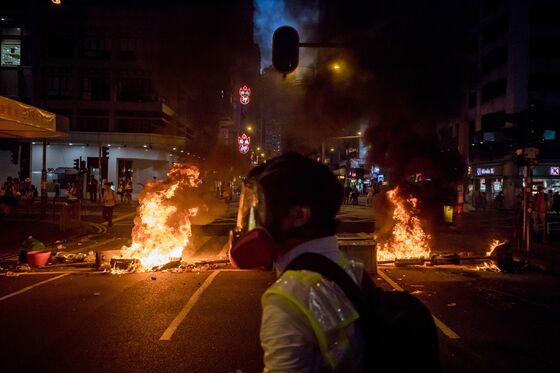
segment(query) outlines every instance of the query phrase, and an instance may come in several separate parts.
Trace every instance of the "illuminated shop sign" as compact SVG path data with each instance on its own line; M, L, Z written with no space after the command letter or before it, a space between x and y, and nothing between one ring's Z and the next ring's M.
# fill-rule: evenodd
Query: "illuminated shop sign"
M497 172L495 172L495 168L491 167L489 168L476 168L476 174L477 176L488 175L493 175Z

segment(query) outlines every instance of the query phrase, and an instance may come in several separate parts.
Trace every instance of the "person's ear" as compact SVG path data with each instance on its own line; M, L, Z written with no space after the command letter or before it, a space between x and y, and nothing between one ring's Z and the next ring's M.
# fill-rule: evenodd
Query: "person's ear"
M306 224L310 220L311 214L311 210L309 206L294 206L290 208L289 213L290 218L292 221L292 227L300 227Z

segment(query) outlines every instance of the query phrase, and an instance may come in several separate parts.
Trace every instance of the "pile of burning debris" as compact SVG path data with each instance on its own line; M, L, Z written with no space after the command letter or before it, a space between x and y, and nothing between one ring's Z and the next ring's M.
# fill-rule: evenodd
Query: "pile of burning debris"
M493 240L484 255L467 255L471 253L433 253L430 248L430 235L426 233L422 226L418 213L418 200L411 196L406 197L398 187L386 193L387 197L393 208L392 218L394 223L390 236L379 248L377 252L377 264L393 264L400 267L414 265L429 265L433 266L471 264L478 264L474 268L478 270L514 272L525 264L514 262L512 245L505 241Z

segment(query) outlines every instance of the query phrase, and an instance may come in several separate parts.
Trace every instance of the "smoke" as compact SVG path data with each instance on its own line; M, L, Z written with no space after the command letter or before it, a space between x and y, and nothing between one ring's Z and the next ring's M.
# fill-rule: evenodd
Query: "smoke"
M451 148L442 148L438 140L437 125L457 118L460 111L461 91L467 81L469 68L466 50L466 16L470 14L468 2L435 0L428 4L416 1L380 2L359 2L325 1L319 29L322 41L346 42L350 49L323 51L317 75L307 91L305 104L307 121L310 125L317 124L317 133L330 128L335 130L365 121L370 124L364 139L371 146L369 160L389 171L390 180L396 184L403 183L409 175L420 173L442 185L449 185L459 180L463 172L464 163L457 151ZM328 68L330 61L345 61L345 67L336 72Z

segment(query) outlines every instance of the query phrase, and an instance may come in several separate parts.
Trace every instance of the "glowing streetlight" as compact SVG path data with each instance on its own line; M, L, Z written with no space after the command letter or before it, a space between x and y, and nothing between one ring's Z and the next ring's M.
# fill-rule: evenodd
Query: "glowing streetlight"
M248 125L247 127L246 125L246 129L249 133L250 132L253 130L252 126Z
M361 136L362 134L361 130L360 132L359 130L357 133L358 136Z
M62 4L62 0L51 0L53 4L57 5L61 5Z

